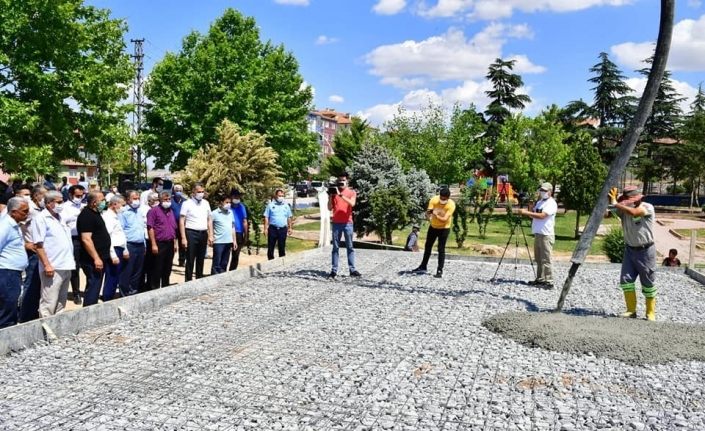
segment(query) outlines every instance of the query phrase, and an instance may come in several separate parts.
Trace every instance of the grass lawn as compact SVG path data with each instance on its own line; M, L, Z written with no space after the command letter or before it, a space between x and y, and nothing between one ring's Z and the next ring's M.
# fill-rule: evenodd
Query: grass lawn
M686 238L689 239L691 234L691 229L674 229L674 231ZM697 239L701 241L705 240L705 229L701 228L702 229L697 229Z
M320 220L316 220L308 223L298 224L294 226L294 230L303 231L313 231L318 232L320 229Z
M317 247L317 241L303 240L296 238L288 237L286 241L286 249L287 253L292 253L309 250L313 249ZM267 240L266 235L262 235L260 239L260 255L266 256L267 250ZM251 236L253 254L255 247L254 240L254 236Z
M306 207L308 208L303 208L295 209L293 212L295 216L300 216L314 214L320 214L320 208L318 207Z
M496 245L503 247L507 244L510 233L510 228L505 214L497 214L492 216L487 228L486 238L480 238L477 223L468 224L468 233L462 250L458 248L454 233L452 231L446 248L449 253L466 254L478 254L471 249L474 244ZM576 213L572 211L564 214L561 209L556 216L556 242L554 246L554 251L571 253L579 240L574 239L575 219ZM411 232L411 227L395 232L394 244L403 246L407 236ZM533 254L533 238L531 234L530 219L524 218L522 224L531 251ZM602 255L602 244L604 240L600 237L596 237L591 247L590 254L595 255ZM421 226L421 240L423 245L428 224L424 222ZM614 225L619 224L616 219L611 218L603 220L603 224ZM524 247L524 241L518 228L514 234L518 234L520 247ZM584 226L587 220L587 216L581 215L580 224ZM512 238L512 244L515 244L515 238Z

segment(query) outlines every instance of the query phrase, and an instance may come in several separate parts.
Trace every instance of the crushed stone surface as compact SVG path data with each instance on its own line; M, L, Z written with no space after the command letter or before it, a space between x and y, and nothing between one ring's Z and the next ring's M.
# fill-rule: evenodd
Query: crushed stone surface
M357 266L364 277L328 280L330 255L325 251L256 279L221 285L207 294L49 344L42 344L0 359L0 429L103 430L589 430L705 430L705 363L683 358L661 363L629 363L603 356L530 347L487 329L482 323L508 312L541 316L555 306L559 291L540 290L523 283L533 277L529 266L506 261L500 269L498 283L489 283L497 264L447 260L443 279L409 273L420 262L421 254L357 250ZM618 286L619 266L587 266L580 268L565 308L579 326L623 312L623 299ZM681 273L658 270L658 326L666 323L705 324L705 289ZM557 282L565 278L569 266L558 264L554 270ZM647 322L631 322L648 330ZM643 300L640 296L639 314L643 317ZM341 274L347 272L341 255ZM435 257L428 268L435 270Z

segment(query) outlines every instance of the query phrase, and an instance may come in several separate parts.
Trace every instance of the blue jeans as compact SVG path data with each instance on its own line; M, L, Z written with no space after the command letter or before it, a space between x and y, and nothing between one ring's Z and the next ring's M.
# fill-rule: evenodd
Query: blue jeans
M219 274L227 271L230 255L232 248L233 243L214 243L213 246L213 253L211 274Z
M28 265L25 270L25 278L21 295L19 314L19 323L25 322L39 318L39 312L38 312L41 293L41 288L39 275L38 256L34 253L28 253Z
M103 288L103 301L108 301L113 299L119 283L121 273L125 268L127 260L123 258L124 247L115 247L116 254L118 255L119 263L115 266L111 261L105 269L105 280Z
M0 328L8 327L17 324L18 320L18 302L22 287L22 272L13 270L4 269L0 269Z
M344 236L346 249L347 249L347 258L349 271L352 272L356 271L355 266L355 254L353 246L353 223L332 223L332 236L333 234L332 242L333 246L332 251L332 272L338 273L339 259L340 238L341 232Z
M92 260L90 263L82 262L81 267L86 277L86 289L84 293L84 300L83 305L86 306L97 304L98 302L100 292L103 281L104 271L97 271ZM110 262L109 260L103 258L103 267L106 268Z
M137 293L142 281L142 272L145 255L145 247L144 243L133 243L127 242L127 248L130 258L126 261L120 274L119 283L119 288L122 295L127 296L132 295Z

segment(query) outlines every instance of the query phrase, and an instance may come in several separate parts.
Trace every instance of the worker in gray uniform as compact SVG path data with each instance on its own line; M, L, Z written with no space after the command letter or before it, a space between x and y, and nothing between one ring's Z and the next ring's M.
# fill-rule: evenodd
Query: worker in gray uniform
M635 287L635 282L638 275L645 300L647 320L654 321L656 317L655 311L657 290L655 286L656 252L654 242L653 227L655 220L655 211L653 205L642 201L643 196L635 186L628 186L623 189L621 196L617 197L618 189L614 188L609 192L610 204L610 212L620 218L624 234L625 248L620 277L620 285L624 295L627 310L621 317L636 318L637 301Z

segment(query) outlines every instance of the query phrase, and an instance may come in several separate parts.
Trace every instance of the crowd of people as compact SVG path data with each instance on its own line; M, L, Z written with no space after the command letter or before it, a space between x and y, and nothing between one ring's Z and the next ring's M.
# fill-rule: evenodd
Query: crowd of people
M68 300L85 306L168 286L176 254L179 266L185 266L185 281L204 277L204 260L209 246L213 247L212 275L237 269L242 245L246 242L248 227L248 211L237 188L218 199L218 208L212 209L201 184L194 185L190 196L186 196L182 185L174 185L172 192L164 191L162 178L154 178L149 189L140 193L134 189L119 194L115 186L105 193L95 183L87 182L82 177L76 185L66 183L57 186L49 181L42 183L13 183L0 197L0 328L59 313L64 309ZM85 286L81 292L79 270L85 275Z

